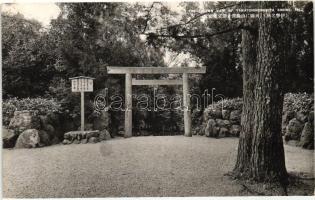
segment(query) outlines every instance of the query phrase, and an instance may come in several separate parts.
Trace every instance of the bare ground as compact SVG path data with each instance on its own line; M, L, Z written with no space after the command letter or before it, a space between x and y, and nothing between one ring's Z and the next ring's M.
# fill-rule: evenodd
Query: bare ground
M246 195L256 195L271 194L255 191L262 187L253 185L247 186L224 175L233 169L237 151L238 138L215 139L198 136L190 138L182 136L149 136L147 137L135 137L126 139L120 138L102 142L97 144L59 145L36 149L25 149L3 150L3 196L14 198L77 197L103 197L156 196L223 196ZM286 163L288 171L298 176L288 190L290 195L313 195L314 188L313 169L313 151L285 145Z

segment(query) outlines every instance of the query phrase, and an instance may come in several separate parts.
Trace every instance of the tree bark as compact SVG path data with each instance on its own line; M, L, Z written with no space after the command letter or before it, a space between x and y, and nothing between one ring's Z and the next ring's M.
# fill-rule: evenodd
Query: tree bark
M238 153L237 160L234 171L238 173L238 175L242 175L243 173L248 171L248 164L250 160L251 154L251 147L253 130L254 122L254 117L255 101L254 90L256 81L252 77L256 71L256 48L257 34L249 31L250 30L242 30L242 54L241 54L243 70L243 102L241 122L241 127L242 127L239 140ZM253 22L248 22L245 26L254 26Z
M284 95L282 91L282 75L284 71L284 65L282 53L283 49L282 48L283 45L279 36L283 34L281 28L276 19L266 18L262 14L258 21L259 25L259 29L258 31L259 37L257 45L258 49L257 62L257 72L254 76L256 79L255 98L254 123L252 147L252 154L250 162L251 164L251 175L258 180L265 181L278 179L280 181L284 181L287 177L287 173L285 163L283 144L281 132L281 125L283 102Z
M241 123L242 127L242 131L240 136L237 160L234 170L235 175L245 178L251 178L258 181L277 181L283 184L287 184L287 175L281 131L281 124L283 101L282 76L284 69L283 39L284 33L280 22L276 19L268 18L261 12L258 22L258 31L257 42L255 45L255 34L243 29L242 33L243 75L243 98L244 102ZM266 8L266 4L262 3L262 8Z

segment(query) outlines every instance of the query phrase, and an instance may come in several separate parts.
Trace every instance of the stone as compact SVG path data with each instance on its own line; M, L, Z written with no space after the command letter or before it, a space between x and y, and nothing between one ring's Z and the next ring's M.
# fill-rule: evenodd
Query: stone
M71 144L73 142L69 141L71 140L65 139L61 142L65 145L67 144Z
M119 130L121 131L118 131L117 135L120 136L122 136L123 137L125 133L124 130Z
M285 111L282 117L282 122L281 129L282 135L285 135L286 133L286 128L290 120L294 118L295 116L295 112L293 111L287 111L286 113Z
M8 129L7 129L3 127L2 130L2 136L3 148L13 148L15 145L16 141L18 137L18 135L14 133L14 130Z
M55 136L54 136L52 140L51 141L51 145L59 144L60 142L59 138Z
M52 123L47 116L48 115L40 115L39 117L41 125L41 128L44 130L46 130L46 126L51 124Z
M218 118L222 119L222 113L221 109L211 109L210 107L209 113L210 117L214 118Z
M224 120L220 119L217 119L215 120L217 125L220 127L224 127Z
M51 142L49 134L45 131L44 130L40 130L38 133L40 138L40 146L47 146L51 145Z
M39 135L38 130L34 129L28 129L24 131L19 135L19 136L16 142L15 147L16 148L34 148L38 146L39 146L40 140L40 139Z
M71 131L64 134L64 139L66 139L72 141L77 140L79 141L86 138L87 139L91 138L92 137L99 137L99 131L95 130L93 131Z
M282 120L283 124L287 125L291 119L293 119L295 116L295 112L293 111L288 111L287 113L286 111L282 117Z
M201 126L196 126L198 127L194 127L193 130L193 135L199 135L199 134L202 130Z
M101 130L99 131L106 129L108 129L109 128L110 118L109 112L104 110L100 110L102 111L98 111L97 114L95 114L93 113L95 117L93 119L93 126L94 130Z
M203 121L208 121L210 117L209 115L209 111L210 110L206 109L205 110L203 113L202 117Z
M199 130L198 135L202 136L206 134L205 133L206 124L203 123L201 126L200 131Z
M215 131L215 128L217 124L215 120L213 119L209 119L206 126L205 131L205 135L208 137L214 136L213 135Z
M313 125L314 123L314 112L312 111L310 112L309 113L308 118L308 122L312 123Z
M304 112L300 111L296 113L296 119L303 123L307 122L307 120L308 116L306 112Z
M220 128L223 127L225 128L229 128L231 124L229 120L216 119L216 121L218 125Z
M304 148L309 149L314 149L314 129L313 125L309 122L306 122L302 131L301 138L300 136L300 141L299 145Z
M213 137L216 137L216 139L219 135L220 127L215 127L213 130Z
M37 116L35 111L31 111L26 110L22 111L15 111L14 114L13 118L10 121L10 123L8 127L9 129L13 129L17 135L28 129L35 129L39 130L41 126L39 117Z
M230 114L230 120L232 124L240 124L241 118L241 113L243 113L239 110L233 110Z
M288 140L299 140L300 138L303 127L303 125L300 121L295 118L294 118L290 120L288 126L287 125L286 130L285 139Z
M86 138L81 140L81 144L86 144L88 141Z
M87 140L88 139L92 137L99 137L99 131L85 131L86 135Z
M99 139L96 137L92 137L88 139L88 142L91 143L95 143L99 142Z
M238 137L239 137L241 130L241 126L239 125L232 125L230 129L230 132L231 136Z
M44 129L49 135L53 136L55 132L55 128L51 125L49 124L48 123Z
M219 135L219 138L225 137L228 137L229 136L229 132L228 129L223 127L224 128L220 128L219 133L218 137Z
M64 134L64 139L70 139L70 135L68 134Z
M222 118L226 120L228 120L230 117L230 110L222 110Z
M232 125L231 124L229 120L223 120L223 127L228 128Z
M82 142L80 140L76 139L74 139L72 143L73 144L80 144Z
M99 139L102 141L103 140L107 140L111 139L111 136L109 132L105 129L101 131L100 131L99 135Z

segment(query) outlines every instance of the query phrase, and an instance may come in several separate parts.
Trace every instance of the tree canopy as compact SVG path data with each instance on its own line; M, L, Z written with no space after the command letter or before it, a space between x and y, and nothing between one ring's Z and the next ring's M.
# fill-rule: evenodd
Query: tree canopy
M56 84L58 77L64 79L71 76L84 75L96 76L96 88L104 87L104 78L106 80L105 65L136 66L165 66L163 59L166 50L177 53L188 53L192 56L198 58L200 63L207 67L207 74L203 76L198 85L202 90L215 88L222 94L228 97L242 96L242 68L241 63L240 31L230 31L239 28L241 20L233 19L214 19L207 16L209 12L224 8L234 9L240 7L239 3L231 2L182 2L176 10L170 8L162 3L154 3L145 5L140 3L58 3L61 11L57 19L52 20L50 28L46 29L37 21L24 19L22 15L14 15L7 13L2 13L3 19L3 75L4 96L8 95L22 97L43 95L48 89L51 84ZM294 5L302 9L302 13L294 13L290 15L290 22L288 26L288 33L291 39L288 45L289 53L289 59L285 77L286 81L286 92L312 92L313 74L313 33L312 2L299 2ZM34 74L33 70L39 72Z

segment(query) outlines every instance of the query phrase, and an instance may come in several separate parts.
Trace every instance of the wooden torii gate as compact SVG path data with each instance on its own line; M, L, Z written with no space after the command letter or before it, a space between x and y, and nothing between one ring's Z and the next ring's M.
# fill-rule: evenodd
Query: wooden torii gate
M157 67L126 67L110 66L106 68L108 74L125 74L125 137L132 137L132 85L183 85L183 94L184 116L184 135L190 137L192 136L191 129L191 117L190 104L189 89L188 74L195 73L205 73L207 68L197 68L187 67L179 68ZM132 79L132 74L182 74L182 80L142 80Z

